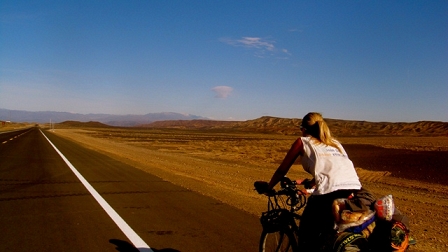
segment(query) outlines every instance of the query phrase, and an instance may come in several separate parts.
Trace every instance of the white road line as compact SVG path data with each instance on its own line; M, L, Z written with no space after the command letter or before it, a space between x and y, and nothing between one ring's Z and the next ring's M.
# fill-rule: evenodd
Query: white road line
M139 251L144 252L154 252L132 229L118 214L100 195L88 182L76 169L68 160L55 146L45 135L42 131L41 132L48 141L69 167L78 178L97 201L122 231Z

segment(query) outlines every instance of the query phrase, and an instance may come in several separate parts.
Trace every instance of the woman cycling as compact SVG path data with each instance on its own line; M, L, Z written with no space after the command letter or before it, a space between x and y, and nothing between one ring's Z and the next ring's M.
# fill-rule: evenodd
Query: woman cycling
M313 179L307 183L306 187L316 186L313 194L309 199L302 215L299 230L299 247L305 251L316 251L315 247L319 245L321 241L319 237L333 230L334 221L331 209L333 201L338 198L345 198L361 189L361 185L352 161L348 157L344 149L340 143L332 137L329 128L320 113L310 112L303 119L300 127L303 133L303 137L298 138L292 145L282 162L273 175L270 181L266 186L268 191L272 190L275 185L285 176L297 158L301 156L303 169L312 175Z

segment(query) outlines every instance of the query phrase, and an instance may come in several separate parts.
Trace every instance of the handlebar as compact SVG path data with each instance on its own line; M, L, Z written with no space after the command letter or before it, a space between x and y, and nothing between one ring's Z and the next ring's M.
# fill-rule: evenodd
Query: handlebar
M300 191L305 194L309 194L313 192L315 190L311 188L306 188L310 181L311 180L307 179L292 180L285 176L281 179L280 184L281 189L277 191L274 189L268 190L268 183L264 181L256 181L254 184L255 189L259 194L274 195L287 195L291 193L295 193L296 191ZM298 184L299 185L303 185L304 189L301 190L297 189Z
M289 208L291 212L297 211L303 207L306 203L306 197L310 192L309 190L296 188L300 185L305 185L304 181L309 182L309 180L292 180L287 177L283 177L280 182L281 189L277 190L274 189L268 190L269 186L267 182L263 181L257 181L254 183L255 189L260 194L264 194L268 196L268 209L281 208L278 201L282 201L280 195L286 196L283 201Z

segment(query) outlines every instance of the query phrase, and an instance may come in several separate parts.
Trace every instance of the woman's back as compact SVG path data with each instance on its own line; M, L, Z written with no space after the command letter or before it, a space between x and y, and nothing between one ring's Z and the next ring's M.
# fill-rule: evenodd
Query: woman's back
M303 144L304 154L302 161L303 168L315 177L316 189L313 194L320 195L343 189L360 189L361 185L352 161L348 157L342 146L335 139L334 142L338 148L321 143L317 140L309 136L301 138Z

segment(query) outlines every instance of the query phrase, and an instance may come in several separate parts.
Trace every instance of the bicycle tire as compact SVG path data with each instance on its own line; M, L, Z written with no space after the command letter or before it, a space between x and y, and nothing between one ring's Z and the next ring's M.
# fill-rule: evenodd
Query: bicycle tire
M285 230L273 232L269 232L263 231L260 240L259 252L297 252L297 246L296 242L295 237L292 230L287 229Z

